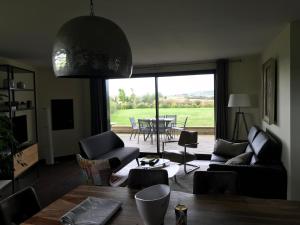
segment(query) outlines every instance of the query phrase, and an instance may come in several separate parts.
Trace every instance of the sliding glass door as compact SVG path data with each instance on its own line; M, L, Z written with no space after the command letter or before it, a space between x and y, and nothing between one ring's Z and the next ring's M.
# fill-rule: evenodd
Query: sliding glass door
M209 154L213 151L214 135L214 74L209 74L173 76L161 76L156 73L154 77L135 78L125 79L113 79L108 82L111 129L117 133L122 139L126 146L138 146L141 152L152 153L161 152L162 141L178 139L181 130L185 129L198 131L199 135L199 147L193 151L199 154Z
M141 152L149 152L156 153L157 149L155 141L155 134L153 133L151 119L156 118L155 104L156 106L155 95L155 78L141 78L119 79L115 79L109 80L108 87L109 85L109 99L110 113L111 129L119 135L127 146L138 146Z
M166 118L167 134L162 137L165 139L177 139L182 130L190 130L197 131L198 133L199 144L197 149L189 149L198 154L211 154L213 148L214 138L214 74L208 74L206 75L192 75L178 76L158 77L159 114L160 118ZM172 143L172 148L183 148L173 144Z

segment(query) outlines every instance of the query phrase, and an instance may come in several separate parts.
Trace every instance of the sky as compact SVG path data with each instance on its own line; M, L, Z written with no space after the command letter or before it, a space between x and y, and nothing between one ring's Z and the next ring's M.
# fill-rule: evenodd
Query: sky
M208 74L206 75L196 75L184 76L162 77L158 77L158 91L164 96L168 96L178 94L185 94L197 92L202 91L214 91L214 78L213 74ZM125 89L126 95L131 95L131 87L137 96L141 96L147 94L154 94L155 82L155 78L131 78L127 79L115 79L109 80L109 96L117 96L119 88Z

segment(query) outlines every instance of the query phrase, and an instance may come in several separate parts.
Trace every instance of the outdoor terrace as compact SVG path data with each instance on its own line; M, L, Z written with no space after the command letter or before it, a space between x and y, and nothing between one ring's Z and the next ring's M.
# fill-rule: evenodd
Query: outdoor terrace
M151 143L151 139L149 138L145 141L144 142L143 135L140 135L140 140L138 144L138 136L136 136L135 139L133 134L131 141L130 138L130 132L124 133L124 127L121 133L120 129L112 128L121 138L124 142L126 146L130 147L131 146L139 147L141 152L143 152L156 153L157 151L156 138L154 137L153 143ZM214 144L215 140L215 136L210 132L209 133L209 129L206 129L207 132L203 134L203 131L202 133L198 132L199 133L198 138L198 143L199 143L197 148L189 148L188 151L192 153L201 154L211 154L213 151ZM174 149L174 150L178 149L182 150L183 148L175 143L169 143L166 145L166 149ZM175 140L178 139L178 135L176 135ZM190 127L190 130L197 130L195 129L191 129ZM162 145L160 144L160 148L162 148Z

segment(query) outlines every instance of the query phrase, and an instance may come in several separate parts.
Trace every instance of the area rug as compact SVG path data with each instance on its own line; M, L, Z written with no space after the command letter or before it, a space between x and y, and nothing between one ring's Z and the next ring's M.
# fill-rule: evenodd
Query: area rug
M173 177L169 180L170 184L172 190L181 191L192 193L193 185L193 178L194 172L193 172L189 174L185 174L182 164L179 171L176 176L176 181ZM124 167L119 171L113 175L114 182L110 182L112 186L126 186L126 183L128 176L130 170L135 168L138 166L136 161L134 160ZM207 169L210 161L204 160L196 160L189 163L194 164L201 167L197 170L206 171Z

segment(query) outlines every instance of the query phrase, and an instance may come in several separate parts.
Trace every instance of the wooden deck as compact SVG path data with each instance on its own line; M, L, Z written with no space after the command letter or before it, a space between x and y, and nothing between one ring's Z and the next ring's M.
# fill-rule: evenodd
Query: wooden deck
M155 137L152 144L150 139L147 139L145 142L142 135L140 136L140 140L138 144L138 139L137 135L134 139L134 135L130 141L130 134L121 133L117 133L121 138L124 142L126 146L131 147L129 146L139 147L141 152L148 152L155 153L157 152L156 139ZM192 149L194 148L189 148L189 150L188 151L193 153L200 154L211 154L213 151L214 144L215 140L215 136L213 135L198 135L198 141L199 143L198 148ZM180 146L179 146L175 143L171 143L167 144L166 149L175 149L173 150L180 149L184 149ZM176 137L178 140L178 136L176 136Z

